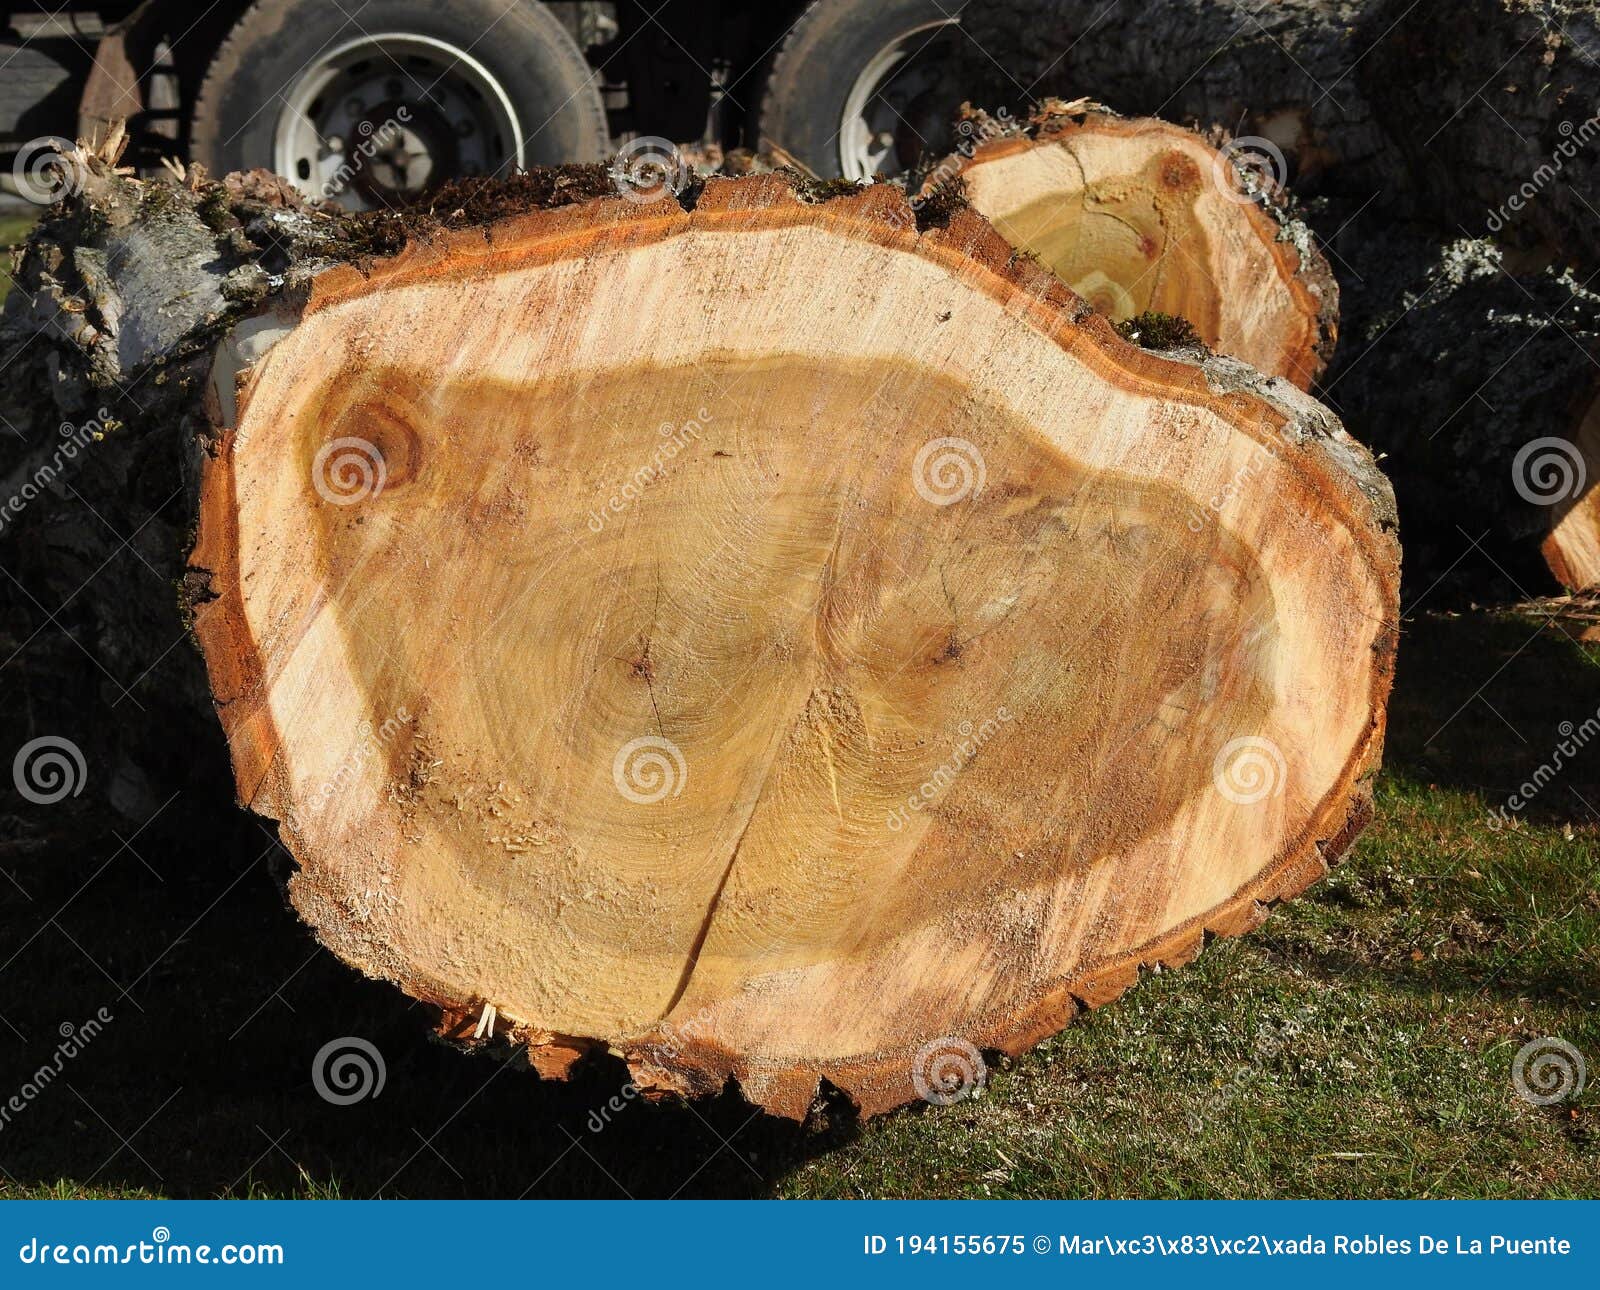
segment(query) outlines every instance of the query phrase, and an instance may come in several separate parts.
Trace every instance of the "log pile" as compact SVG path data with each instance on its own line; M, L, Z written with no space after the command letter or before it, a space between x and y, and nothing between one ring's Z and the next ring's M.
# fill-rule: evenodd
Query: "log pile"
M10 653L0 714L27 737L69 736L92 770L80 809L144 820L180 789L190 812L237 798L282 840L293 906L340 958L435 1008L441 1033L468 1045L510 1041L547 1077L610 1052L647 1092L711 1094L731 1081L766 1111L800 1119L830 1085L868 1114L969 1088L989 1052L1016 1053L1216 936L1246 932L1339 859L1370 813L1400 600L1393 477L1419 592L1448 579L1495 594L1600 586L1600 363L1593 6L1558 0L1283 0L1248 17L1204 0L1173 0L1125 21L1087 0L997 0L962 13L972 65L951 74L973 101L1005 104L1019 89L1083 97L961 116L961 147L901 191L764 174L643 192L590 165L453 188L401 216L318 209L266 174L142 182L116 170L115 146L66 158L67 195L35 232L0 324L0 604Z
M616 195L603 167L575 167L441 193L427 212L377 218L311 209L266 176L145 184L79 152L72 196L35 235L5 322L26 442L12 471L35 471L67 425L101 419L68 476L41 491L0 538L20 552L17 605L70 603L73 645L159 714L108 722L86 750L133 801L230 766L238 801L273 823L294 864L289 897L330 950L438 1009L442 1031L471 1043L510 1039L551 1077L596 1051L621 1055L641 1088L697 1094L737 1085L770 1113L801 1118L826 1083L871 1115L921 1096L936 1101L989 1050L1016 1054L1155 968L1188 962L1209 936L1241 934L1326 871L1364 824L1381 746L1397 621L1398 551L1389 485L1330 411L1287 382L1195 345L1142 349L967 206L773 175L711 180L679 194ZM83 576L131 535L150 567L149 585ZM82 710L117 699L101 678Z
M992 105L1018 106L1019 96L1093 94L1120 112L1157 116L1272 156L1339 278L1344 319L1340 347L1316 389L1383 459L1395 482L1416 592L1445 586L1461 599L1518 598L1564 585L1577 591L1600 579L1592 415L1600 357L1589 302L1600 243L1600 18L1585 0L1287 0L1241 12L1203 0L1170 0L1145 12L1086 0L998 0L963 11L966 64L951 73L965 91ZM1462 262L1494 262L1487 278Z
M1586 0L1424 0L1414 5L1391 2L1374 16L1386 25L1357 70L1406 167L1406 190L1419 208L1445 229L1495 237L1508 246L1560 264L1600 267L1600 102L1596 92L1600 53L1600 9Z
M1281 0L1242 11L1206 0L1166 0L1155 6L1118 4L1109 10L1094 0L994 0L963 11L967 63L955 73L965 92L991 104L1010 104L1022 93L1072 99L1086 92L1121 112L1271 140L1291 165L1286 180L1301 197L1331 192L1367 194L1378 188L1397 187L1404 176L1403 163L1372 99L1363 53L1372 49L1411 0Z

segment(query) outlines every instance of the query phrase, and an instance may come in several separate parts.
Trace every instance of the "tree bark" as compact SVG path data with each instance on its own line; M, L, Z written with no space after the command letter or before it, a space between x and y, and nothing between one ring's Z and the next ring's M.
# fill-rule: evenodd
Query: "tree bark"
M1122 112L1270 139L1287 156L1290 186L1303 196L1332 192L1368 194L1389 185L1396 175L1393 145L1371 106L1359 70L1362 53L1382 39L1389 0L1278 0L1270 4L1218 4L1208 0L1171 0L1157 5L1119 0L995 0L963 9L962 24L972 38L962 84L974 86L992 103L1020 104L1051 95L1071 100L1086 93Z
M1476 236L1492 234L1509 246L1532 250L1556 264L1600 264L1600 11L1588 0L1425 0L1406 7L1365 67L1370 94L1407 161L1414 189L1424 209L1451 231Z
M56 278L58 304L87 292L78 330L54 324L55 387L71 406L154 371L160 398L99 444L74 479L85 502L113 496L118 529L172 490L185 519L166 527L242 803L273 822L295 863L290 899L335 954L438 1008L447 1035L522 1044L547 1075L600 1048L622 1054L641 1088L706 1094L730 1081L771 1113L802 1117L825 1080L870 1113L970 1089L985 1049L1016 1053L1135 982L1142 966L1188 962L1210 934L1240 934L1323 873L1363 825L1381 744L1396 625L1398 557L1389 489L1365 452L1309 397L1219 355L1140 350L966 208L916 212L896 189L801 185L780 176L711 181L675 202L597 198L605 172L564 172L451 193L409 224L313 213L250 180L157 192L90 163L76 208L45 230L24 271L36 300L60 263L113 265L96 280ZM116 648L129 613L177 624L178 608L93 582L83 591L101 648ZM64 493L25 513L43 532L77 503Z
M1308 228L1291 213L1270 153L1235 160L1229 145L1217 146L1191 131L1158 120L1126 120L1096 105L1049 100L1018 126L977 111L966 114L958 127L964 145L923 181L922 201L935 200L940 187L959 181L969 202L1015 247L1036 257L1112 320L1121 323L1150 311L1184 318L1207 345L1308 390L1333 351L1337 333L1338 287ZM1266 163L1264 172L1249 164L1254 158Z
M1329 375L1325 395L1382 459L1405 509L1408 559L1424 570L1422 590L1441 578L1505 579L1511 594L1543 594L1552 577L1575 591L1600 583L1600 462L1595 401L1600 385L1600 298L1568 272L1512 273L1499 246L1484 239L1462 239L1440 247L1421 237L1363 224L1349 233L1390 276L1350 296L1344 350Z

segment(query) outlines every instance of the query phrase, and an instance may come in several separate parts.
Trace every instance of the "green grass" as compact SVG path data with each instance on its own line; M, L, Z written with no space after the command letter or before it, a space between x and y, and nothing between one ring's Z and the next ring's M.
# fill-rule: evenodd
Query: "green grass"
M1563 1035L1592 1057L1600 1048L1594 1005L1600 914L1592 899L1595 840L1564 842L1558 829L1530 830L1497 858L1481 836L1482 807L1473 797L1393 776L1381 792L1381 815L1355 859L1310 897L1276 916L1256 937L1217 944L1189 971L1163 974L997 1075L982 1102L953 1114L905 1116L846 1150L808 1163L786 1185L797 1194L1041 1196L1542 1196L1593 1193L1598 1153L1591 1094L1563 1113L1521 1103L1509 1080L1512 1057L1524 1041L1545 1034ZM1574 912L1546 924L1539 907Z
M37 217L33 211L22 211L9 209L0 209L0 299L10 289L11 281L12 249L24 240Z
M1560 721L1580 722L1600 705L1600 662L1594 649L1518 616L1424 614L1407 623L1376 818L1344 866L1249 937L1214 943L1191 968L1157 975L1023 1058L997 1064L982 1097L952 1107L911 1109L860 1127L837 1106L803 1129L756 1116L733 1095L695 1106L631 1104L598 1133L586 1121L624 1083L621 1068L601 1062L565 1086L424 1040L424 1012L318 951L278 896L253 825L203 855L181 854L182 834L146 835L91 878L118 843L77 855L51 844L12 847L2 866L28 893L0 880L0 963L64 904L54 921L0 975L0 1013L26 1040L0 1026L0 1102L53 1047L57 1025L109 1005L117 1018L0 1137L3 1194L14 1196L1000 1196L1594 1196L1600 1172L1600 815L1600 754L1587 749L1510 830L1491 830L1486 813L1550 754ZM327 1039L352 1033L373 1040L388 1059L382 1096L344 1109L323 1103L310 1084L311 1058ZM1510 1075L1517 1049L1536 1036L1562 1036L1588 1057L1591 1087L1574 1101L1544 1109L1519 1098Z

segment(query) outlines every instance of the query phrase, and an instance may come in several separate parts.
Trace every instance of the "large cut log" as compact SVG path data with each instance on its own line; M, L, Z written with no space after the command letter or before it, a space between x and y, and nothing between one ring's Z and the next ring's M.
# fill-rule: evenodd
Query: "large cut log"
M1336 340L1338 294L1334 279L1308 228L1289 213L1272 153L1237 153L1231 144L1216 146L1192 131L1155 119L1128 120L1086 102L1050 100L1022 126L1008 126L981 112L966 113L957 130L971 141L924 180L924 201L959 179L968 200L1016 247L1034 255L1098 309L1119 323L1150 311L1183 317L1206 344L1307 390L1323 368ZM1268 174L1252 169L1257 157L1266 159Z
M1390 492L1368 455L1308 396L1219 355L1141 351L967 208L917 220L898 190L800 186L781 175L711 181L675 201L593 197L605 172L577 170L446 195L430 220L317 215L245 181L162 190L112 176L90 160L76 206L46 227L23 269L30 298L96 302L45 344L64 401L160 367L159 399L107 443L139 442L166 473L135 488L85 470L74 480L112 493L119 524L171 483L198 521L184 584L242 803L275 822L293 861L291 901L335 954L440 1009L447 1034L520 1043L547 1075L598 1049L621 1054L641 1088L710 1093L731 1080L769 1112L802 1117L825 1080L872 1114L922 1095L944 1101L979 1072L982 1049L1016 1053L1135 982L1142 967L1186 963L1210 934L1241 934L1326 871L1366 819L1392 666L1399 571ZM163 338L116 306L125 274L147 275L165 253ZM132 596L92 582L84 593L109 639ZM71 265L113 266L89 284Z

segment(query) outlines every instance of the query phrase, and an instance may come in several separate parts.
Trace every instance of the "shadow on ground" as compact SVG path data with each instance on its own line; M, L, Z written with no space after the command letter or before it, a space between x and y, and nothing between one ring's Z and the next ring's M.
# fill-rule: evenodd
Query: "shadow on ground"
M765 1196L799 1165L857 1142L862 1133L841 1108L803 1128L755 1114L732 1093L711 1103L652 1106L629 1096L621 1065L595 1061L568 1085L540 1081L517 1060L469 1055L427 1039L429 1016L385 985L363 980L318 948L280 897L282 854L257 822L239 815L223 836L198 837L181 798L135 838L105 837L85 846L61 837L12 840L0 852L0 1185L8 1191L206 1196L313 1194L455 1197ZM1439 786L1475 791L1491 805L1546 758L1562 721L1580 722L1600 705L1599 672L1559 627L1482 614L1414 618L1405 624L1386 775L1424 791ZM1269 955L1347 972L1383 959L1390 947L1345 947L1341 906L1366 900L1375 881L1359 860L1306 898L1324 907L1330 940L1313 953L1275 935L1260 942ZM313 1085L313 1066L324 1044L354 1036L383 1055L382 1092L346 1106L329 1103ZM1587 750L1529 809L1534 818L1594 820L1600 758ZM1571 975L1527 965L1550 980L1508 978L1508 990L1568 991ZM1462 917L1491 938L1497 911L1467 892ZM65 1026L79 1027L78 1052L53 1068ZM83 1024L103 1009L112 1019L87 1040Z
M317 1191L330 1183L344 1196L760 1196L785 1166L852 1131L847 1117L832 1117L841 1127L803 1129L755 1114L732 1093L712 1103L651 1106L629 1095L621 1063L596 1060L568 1084L540 1081L519 1057L468 1055L428 1038L429 1014L384 984L363 980L319 948L283 902L273 869L277 850L249 821L205 855L188 849L176 804L129 848L115 839L87 854L45 844L8 859L2 904L5 939L0 1038L6 1094L26 1083L32 1063L52 1062L64 1024L80 1028L103 1007L113 1017L0 1130L0 1161L10 1182L30 1191L64 1179L90 1192L144 1189L176 1197ZM383 1057L382 1091L346 1105L331 1104L312 1081L319 1049L346 1036L365 1040Z
M1419 782L1479 793L1495 807L1553 757L1564 736L1600 744L1593 727L1586 736L1578 729L1587 718L1600 719L1600 671L1587 653L1600 647L1578 642L1571 627L1556 620L1471 612L1418 615L1404 619L1385 752L1385 773L1406 775ZM1600 750L1597 746L1567 760L1547 791L1533 795L1523 813L1529 820L1600 820Z

